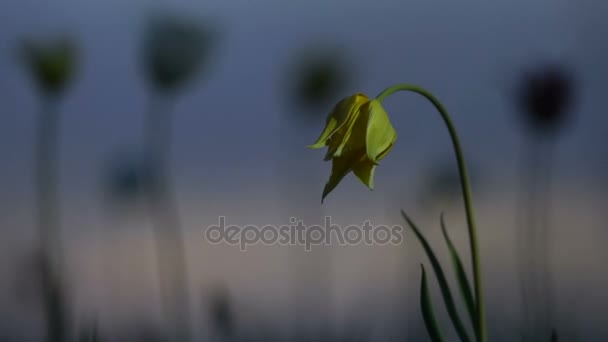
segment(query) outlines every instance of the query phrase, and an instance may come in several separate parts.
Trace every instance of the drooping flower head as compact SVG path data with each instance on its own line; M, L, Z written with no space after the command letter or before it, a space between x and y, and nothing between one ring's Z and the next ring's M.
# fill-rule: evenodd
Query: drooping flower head
M77 55L77 49L75 44L70 40L65 38L45 41L26 40L22 46L22 55L29 71L37 86L45 93L54 95L58 95L63 92L71 80L75 71L75 67Z
M323 191L322 200L331 192L348 173L352 171L358 179L372 190L374 186L374 173L379 161L386 156L396 141L397 135L390 121L386 112L378 100L372 99L361 93L357 93L340 101L334 108L327 118L326 126L317 141L308 147L316 149L328 146L325 161L332 160L332 169L330 177Z
M322 199L334 189L344 176L351 171L369 188L373 188L373 177L375 169L381 159L386 156L396 141L396 133L388 117L381 104L383 100L397 92L403 91L412 92L424 97L433 105L440 115L450 136L456 157L468 229L473 273L474 295L466 275L459 276L462 296L467 305L471 323L475 330L475 339L481 342L487 342L487 332L479 250L472 201L472 193L463 151L454 123L442 103L429 91L419 86L405 83L388 86L373 101L363 94L356 94L346 98L337 104L327 119L326 126L318 140L308 147L315 148L329 147L325 158L333 162L331 176L324 189ZM433 250L420 230L404 211L400 212L423 246L426 253L433 264L433 268L441 286L448 312L460 340L465 341L470 340L467 331L454 307L450 289ZM427 330L432 340L442 340L442 335L434 315L431 302L429 298L426 277L423 266L420 301ZM460 258L445 229L445 223L442 216L441 223L444 236L450 248L456 272L463 273Z

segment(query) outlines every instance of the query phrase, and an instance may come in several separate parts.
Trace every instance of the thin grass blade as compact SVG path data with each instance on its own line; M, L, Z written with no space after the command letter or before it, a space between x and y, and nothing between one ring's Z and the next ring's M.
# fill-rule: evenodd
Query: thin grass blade
M475 326L477 321L476 316L475 302L474 298L467 275L460 257L448 234L444 218L444 214L442 213L440 218L442 231L449 249L461 294L465 302L472 324Z
M457 333L462 342L469 342L470 339L459 316L446 278L442 268L435 254L427 241L415 224L402 209L401 213L403 217L414 232L423 247L428 257L439 284L446 309Z
M420 302L424 320L425 325L430 338L432 342L444 342L443 338L435 317L432 307L432 303L428 288L426 273L423 265L421 265L422 274L421 278L420 297Z

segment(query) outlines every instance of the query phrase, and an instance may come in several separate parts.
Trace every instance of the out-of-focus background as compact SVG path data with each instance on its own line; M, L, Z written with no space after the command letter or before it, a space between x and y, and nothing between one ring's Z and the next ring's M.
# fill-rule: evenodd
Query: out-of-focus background
M391 84L404 82L422 85L443 101L457 126L471 171L482 258L490 341L549 340L553 330L565 341L607 341L608 287L607 261L608 117L606 110L608 3L593 0L481 1L286 1L2 0L0 12L0 341L44 341L51 324L63 325L59 339L76 338L85 341L149 341L172 337L196 340L263 340L420 341L427 339L419 308L420 263L428 260L408 228L400 246L315 246L310 253L297 246L250 246L246 252L226 244L212 245L205 240L205 230L225 215L228 225L282 225L296 217L308 225L321 224L327 214L337 224L405 225L398 211L404 208L419 224L446 266L450 261L439 227L439 214L445 211L448 226L469 270L468 243L454 156L447 131L431 105L419 96L400 92L383 103L399 135L395 146L376 171L375 191L370 191L349 174L321 205L321 192L330 172L330 162L322 162L324 152L306 149L322 130L327 115L340 98L361 91L372 97ZM25 43L54 45L59 37L74 53L68 63L74 74L62 90L43 88L34 60L24 55ZM43 282L37 256L48 220L38 218L46 213L53 221L52 243L42 242L45 257L60 265L59 281ZM433 275L429 282L439 320L450 340L455 339ZM40 139L48 115L55 115L54 151ZM147 143L165 158L153 158L165 172L156 173L144 157ZM141 194L154 187L156 210L149 211ZM190 330L189 337L176 337L174 323ZM158 248L168 241L171 249L164 259ZM169 282L172 295L163 296L163 282ZM65 319L53 320L53 304Z

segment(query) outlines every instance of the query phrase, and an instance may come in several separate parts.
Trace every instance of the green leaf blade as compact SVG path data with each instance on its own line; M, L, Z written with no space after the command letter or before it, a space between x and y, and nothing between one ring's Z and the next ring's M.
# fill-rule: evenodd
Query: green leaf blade
M430 338L432 342L442 342L444 341L433 311L432 304L427 282L426 273L423 265L421 265L422 275L421 274L420 296L420 300L421 308L423 315L425 325Z
M448 234L443 213L441 213L441 224L442 232L448 246L461 294L465 302L473 326L475 327L477 320L475 301L466 272L458 252ZM473 330L477 332L477 328Z
M470 339L464 326L460 318L446 278L440 263L428 242L415 224L402 209L401 213L403 217L415 234L425 251L430 262L439 284L446 309L457 333L462 342L469 342Z

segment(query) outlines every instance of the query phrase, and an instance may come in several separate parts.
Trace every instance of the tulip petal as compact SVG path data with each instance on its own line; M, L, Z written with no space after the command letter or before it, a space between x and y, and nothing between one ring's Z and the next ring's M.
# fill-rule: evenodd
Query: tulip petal
M337 104L330 113L327 119L325 128L317 140L312 144L306 147L313 149L324 148L328 143L329 138L345 123L345 110L344 110L346 99L344 99Z
M341 135L340 139L336 140L336 144L330 144L330 148L326 157L338 157L342 155L349 154L349 152L357 150L365 146L365 127L367 124L368 112L364 110L365 105L370 102L369 98L363 94L358 93L351 98L353 98L347 123L340 131Z
M354 165L364 152L363 150L358 154L352 154L348 156L341 157L337 157L332 159L332 168L331 172L330 177L324 188L322 196L322 203L324 199L340 182L352 169Z
M363 115L366 117L361 117L361 112L358 107L353 109L348 120L344 126L336 136L334 139L330 139L329 145L324 160L328 160L348 154L353 151L365 148L365 127L367 124L367 115ZM357 132L353 137L353 131ZM360 129L362 125L364 129Z
M353 171L357 178L370 189L373 190L374 186L374 176L376 164L371 161L365 157L360 161L353 167Z
M374 100L369 103L369 110L370 112L367 124L366 145L368 158L375 163L383 158L390 150L396 141L397 135L395 130L392 125L386 112L379 101Z
M317 140L312 145L306 146L309 148L322 148L328 145L331 137L333 135L348 122L349 116L351 113L351 107L356 95L354 96L350 96L341 100L332 110L327 117L327 120L323 131Z

